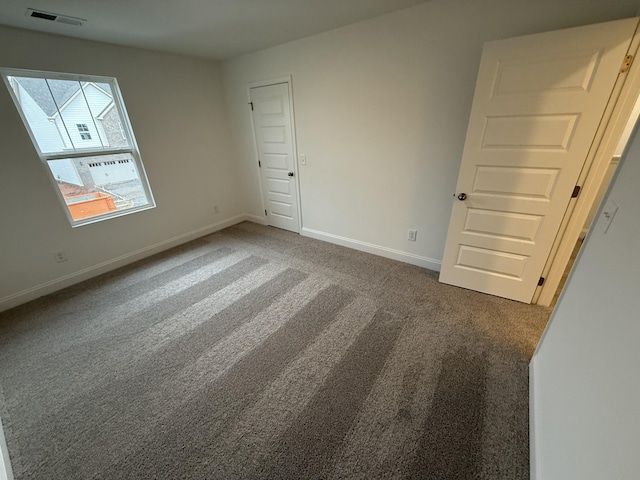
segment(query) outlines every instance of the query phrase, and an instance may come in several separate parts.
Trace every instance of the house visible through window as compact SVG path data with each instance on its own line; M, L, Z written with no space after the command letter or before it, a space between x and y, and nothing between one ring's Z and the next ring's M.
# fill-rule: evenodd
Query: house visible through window
M2 75L42 162L56 187L56 191L64 206L71 224L75 226L155 207L129 120L115 78L6 69L0 69Z
M88 128L87 124L76 124L82 140L91 140L91 136L89 132L89 128Z

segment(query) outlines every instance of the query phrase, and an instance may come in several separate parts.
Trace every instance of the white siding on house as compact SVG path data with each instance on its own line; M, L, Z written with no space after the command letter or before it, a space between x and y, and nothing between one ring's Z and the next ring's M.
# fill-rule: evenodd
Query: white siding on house
M71 159L61 159L59 160L52 160L48 162L49 167L53 175L56 180L78 185L83 185L83 184Z
M40 150L46 153L63 151L65 147L60 134L56 125L43 111L22 86L18 85L18 98L27 121L30 126L38 144Z
M97 116L102 113L105 108L111 103L112 99L111 95L108 94L105 89L100 88L93 83L84 84L84 94L93 115L93 116Z
M69 102L59 107L61 110L60 115L55 115L56 123L62 128L64 123L71 137L73 144L76 149L93 148L104 146L108 146L104 133L100 134L96 128L96 124L100 121L94 120L93 116L99 115L102 111L111 101L112 98L90 84L85 87L85 95L79 93L72 98ZM78 128L78 124L86 125L88 129L91 139L87 140L82 139L81 134Z

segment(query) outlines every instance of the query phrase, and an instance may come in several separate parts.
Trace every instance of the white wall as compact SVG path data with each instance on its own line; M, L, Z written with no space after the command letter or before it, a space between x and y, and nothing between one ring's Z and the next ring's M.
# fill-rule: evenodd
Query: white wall
M246 196L244 210L260 217L262 210L247 98L247 82L292 74L298 152L307 155L307 165L298 167L302 202L303 228L376 245L406 254L404 260L437 269L441 260L482 47L484 41L634 16L638 1L582 0L541 1L509 0L433 0L422 5L224 62L223 75L236 149ZM409 228L419 230L416 243L405 240Z
M604 479L629 480L640 478L640 374L640 256L637 249L640 244L640 216L638 212L638 184L640 180L640 134L636 133L630 148L623 157L607 197L620 207L606 234L603 228L603 215L599 216L590 231L562 295L553 313L544 336L532 361L533 394L532 399L534 455L537 476L531 478L550 480L599 480Z
M637 120L640 116L640 96L636 101L635 105L615 151L612 159L597 195L584 225L582 235L584 237L588 231L592 223L599 208L601 202L612 178L617 168L619 159L625 147L629 141L629 139Z
M0 88L0 309L7 307L151 252L145 249L178 237L201 233L219 222L234 218L242 212L238 197L237 176L229 142L229 124L226 116L219 65L214 62L41 34L0 26L0 66L110 76L117 76L158 208L76 228L71 228L6 88ZM50 252L64 250L70 259L67 263L56 264ZM222 214L214 215L213 205L219 205Z
M7 92L0 88L0 266L0 310L133 259L173 242L183 240L220 224L237 221L245 212L263 218L247 101L246 82L292 73L299 152L307 154L308 164L299 170L304 228L384 247L386 252L397 252L407 260L437 269L441 256L483 41L635 15L637 0L548 1L510 0L433 0L422 5L226 62L222 68L212 62L0 27L0 66L113 76L118 78L157 204L156 209L71 229ZM65 250L70 261L56 265L50 252ZM418 242L406 242L406 229L418 229ZM223 77L229 116L224 115ZM212 205L219 205L222 213L214 216Z

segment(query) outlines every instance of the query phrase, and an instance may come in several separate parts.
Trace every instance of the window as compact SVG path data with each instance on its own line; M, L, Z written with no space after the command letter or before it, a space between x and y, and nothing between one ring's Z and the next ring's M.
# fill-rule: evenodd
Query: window
M155 206L124 104L115 78L7 69L0 69L2 75L42 162L54 185L72 226L77 226L147 209Z
M88 128L87 124L76 124L78 130L80 134L81 139L84 140L91 140L91 136L89 132L89 128Z

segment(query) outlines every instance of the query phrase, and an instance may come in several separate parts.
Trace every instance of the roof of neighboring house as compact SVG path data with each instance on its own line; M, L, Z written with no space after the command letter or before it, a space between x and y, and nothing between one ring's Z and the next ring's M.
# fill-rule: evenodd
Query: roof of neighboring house
M74 82L49 80L49 86L44 79L38 78L14 77L24 89L40 107L46 114L50 116L57 112L56 103L60 105L67 101L79 88L79 82Z
M46 80L41 78L14 77L25 90L48 116L54 115L57 111L57 106L61 107L79 91L81 83L75 81L50 79ZM96 86L109 95L112 95L108 84L100 84ZM82 82L83 87L88 82Z

